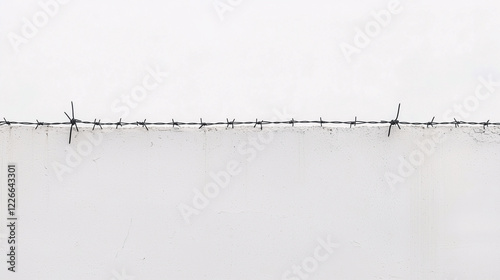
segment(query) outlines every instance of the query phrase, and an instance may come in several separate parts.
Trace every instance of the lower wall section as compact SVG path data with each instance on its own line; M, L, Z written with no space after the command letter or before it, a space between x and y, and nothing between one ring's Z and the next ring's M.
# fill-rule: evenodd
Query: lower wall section
M1 279L258 279L498 279L500 258L500 128L439 127L426 129L410 127L394 130L387 138L387 127L325 128L318 127L209 129L115 129L95 130L81 128L69 146L67 128L44 128L2 127L0 131L1 182L0 221L0 252L4 261L0 268ZM15 203L15 273L7 270L11 253L8 201L11 190L8 185L8 164L16 164Z

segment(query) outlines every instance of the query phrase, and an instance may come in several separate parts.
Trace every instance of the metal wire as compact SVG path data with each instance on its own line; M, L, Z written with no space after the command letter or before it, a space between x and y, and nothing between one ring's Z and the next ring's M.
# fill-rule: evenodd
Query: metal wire
M199 129L210 126L224 126L233 128L239 125L253 125L254 128L258 126L262 130L264 125L279 124L291 124L292 128L296 124L319 124L322 128L324 124L346 125L353 126L367 124L389 124L388 133L390 137L392 127L396 126L401 129L400 125L408 125L432 127L435 125L453 125L458 128L461 124L473 126L478 124L484 128L491 126L500 126L500 122L490 122L490 120L483 122L458 121L454 117L454 121L434 122L435 116L430 122L416 122L400 121L399 116L401 104L398 105L396 116L394 120L366 121L358 120L356 116L353 121L325 120L321 118L318 120L296 120L292 118L290 121L269 121L256 119L255 121L236 121L234 118L231 122L226 117L226 121L218 122L204 122L201 117L199 122L181 122L172 120L171 122L147 122L146 120L133 122L123 122L121 118L116 122L101 122L101 120L87 121L76 119L73 103L71 101L71 117L65 111L64 113L69 121L65 122L40 122L37 118L36 122L16 121L9 121L4 118L0 121L0 125L14 125L35 126L36 130L39 126L70 125L69 140L70 144L74 127L78 133L78 124L88 125L92 125L92 131L97 127L102 128L105 126L113 126L117 129L124 126L140 126L148 130L148 126L170 126L174 127L189 126L198 126Z

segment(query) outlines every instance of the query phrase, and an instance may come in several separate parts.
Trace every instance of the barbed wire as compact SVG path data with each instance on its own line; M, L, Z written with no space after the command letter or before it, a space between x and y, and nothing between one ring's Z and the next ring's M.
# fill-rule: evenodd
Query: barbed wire
M9 121L4 117L2 122L0 119L0 126L5 125L14 125L35 126L36 129L41 126L45 126L66 125L70 126L69 139L71 145L73 126L79 133L78 124L91 125L93 130L97 127L103 129L103 126L113 126L117 129L124 126L140 126L148 130L148 126L171 126L174 128L184 126L198 126L199 129L210 126L224 126L233 128L239 125L253 125L254 128L258 127L262 130L264 125L281 124L289 124L293 127L297 124L318 124L322 127L327 124L346 125L353 126L367 124L382 124L389 125L388 132L388 137L390 136L392 127L396 126L401 129L400 125L410 125L432 127L436 125L453 125L458 128L461 125L479 125L485 128L489 126L500 126L500 122L490 122L490 120L483 122L460 121L455 119L451 121L436 122L434 116L430 122L416 122L400 121L399 116L401 105L399 103L395 119L390 120L368 121L358 120L356 116L353 121L329 120L323 120L320 116L319 120L297 120L293 119L285 121L269 121L256 119L255 121L236 121L235 119L218 122L204 122L201 117L199 122L180 122L173 119L169 122L147 122L146 120L133 122L124 122L121 117L118 122L101 122L101 119L92 121L86 121L75 118L75 113L73 103L71 101L71 118L65 111L64 113L69 121L63 122L41 122L36 118L36 122L20 121Z

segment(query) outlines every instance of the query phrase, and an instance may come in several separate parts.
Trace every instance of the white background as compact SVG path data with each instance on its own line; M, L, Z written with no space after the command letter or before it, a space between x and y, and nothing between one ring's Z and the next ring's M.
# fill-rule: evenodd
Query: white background
M118 120L123 114L113 109L113 103L131 92L147 74L148 66L170 73L168 77L127 115L126 120L197 120L201 117L208 121L223 120L227 117L241 120L270 119L274 108L286 108L295 119L351 119L355 117L378 120L393 118L398 102L403 103L402 120L427 121L434 116L442 122L444 113L474 94L480 76L500 80L499 65L500 38L496 35L500 25L498 1L400 1L401 10L360 53L353 55L350 64L339 47L343 42L353 45L356 28L364 29L374 19L372 14L387 8L390 1L264 1L260 0L180 1L71 1L59 5L56 13L43 26L43 16L35 34L15 50L10 42L9 34L23 35L24 18L33 23L37 13L44 11L40 4L49 1L12 1L2 0L0 5L0 117L15 120L65 121L64 111L69 109L69 101L75 101L79 119ZM454 114L458 119L482 121L500 119L498 94L480 102L468 115ZM232 9L219 14L213 4L233 4Z

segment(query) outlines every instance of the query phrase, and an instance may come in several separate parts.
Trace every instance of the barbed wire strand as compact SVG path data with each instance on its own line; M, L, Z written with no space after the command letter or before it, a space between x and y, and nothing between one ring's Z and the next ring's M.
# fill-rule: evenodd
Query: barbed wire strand
M75 112L73 102L71 102L71 118L68 113L64 112L69 121L65 122L41 122L36 118L36 122L20 121L8 121L5 117L0 122L0 126L7 125L35 126L36 129L41 126L70 126L69 137L70 145L73 132L73 127L79 133L78 123L79 124L92 126L92 131L97 127L102 128L108 126L113 126L117 129L124 126L140 126L149 131L148 126L172 126L172 128L186 126L195 126L200 129L211 126L226 126L226 128L244 125L253 125L254 128L258 127L262 130L264 125L281 124L289 124L293 127L297 124L319 124L322 128L324 124L343 125L349 125L349 127L366 124L374 124L389 125L388 130L388 137L390 136L392 127L397 126L400 130L402 125L407 125L433 127L436 125L454 125L457 129L461 124L473 126L478 125L483 126L484 129L489 126L500 126L500 122L490 122L490 120L483 122L460 121L455 119L451 121L436 122L434 117L428 122L416 122L400 121L399 118L401 104L398 104L397 112L395 118L391 120L369 121L358 120L356 115L354 121L350 120L346 121L336 120L323 120L320 116L319 120L296 120L292 118L290 121L269 121L256 119L255 121L236 121L235 119L218 122L204 122L201 117L199 122L186 122L174 121L174 119L170 122L147 122L147 120L132 122L124 122L121 117L118 122L101 122L101 119L92 121L86 121L75 118Z

